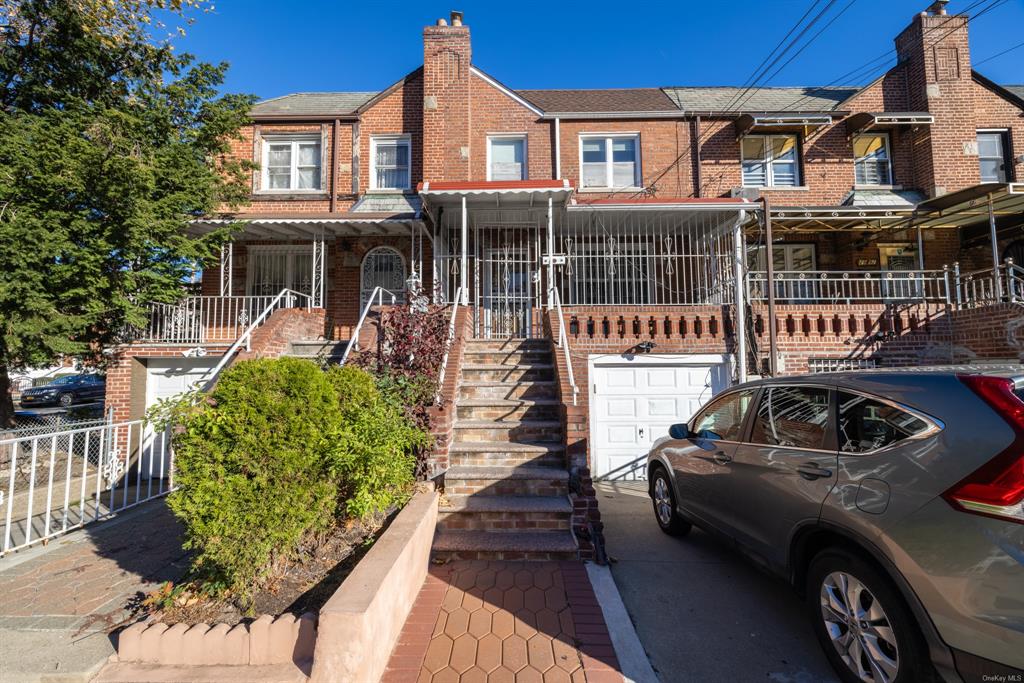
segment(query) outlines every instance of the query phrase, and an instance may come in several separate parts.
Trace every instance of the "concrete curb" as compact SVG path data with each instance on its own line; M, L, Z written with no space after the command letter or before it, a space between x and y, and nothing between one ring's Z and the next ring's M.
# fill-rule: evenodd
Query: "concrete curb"
M614 580L608 567L586 562L586 569L602 612L621 670L625 683L660 683L649 661L628 614Z

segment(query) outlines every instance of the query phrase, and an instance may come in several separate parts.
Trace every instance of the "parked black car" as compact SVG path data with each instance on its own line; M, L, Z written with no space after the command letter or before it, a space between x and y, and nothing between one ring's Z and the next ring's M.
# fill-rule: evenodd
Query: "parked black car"
M62 376L43 386L28 389L23 392L20 399L20 405L25 408L50 405L68 407L76 403L85 403L103 400L105 393L105 378L95 374L79 374Z

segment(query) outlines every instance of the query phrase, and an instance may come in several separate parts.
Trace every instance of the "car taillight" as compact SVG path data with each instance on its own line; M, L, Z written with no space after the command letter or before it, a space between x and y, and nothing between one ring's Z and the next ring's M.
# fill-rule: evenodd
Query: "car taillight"
M943 497L955 507L965 511L1024 523L1024 402L1014 392L1014 383L1006 378L975 375L963 375L958 378L1000 415L1014 431L1014 439L1010 445L987 463L944 493Z

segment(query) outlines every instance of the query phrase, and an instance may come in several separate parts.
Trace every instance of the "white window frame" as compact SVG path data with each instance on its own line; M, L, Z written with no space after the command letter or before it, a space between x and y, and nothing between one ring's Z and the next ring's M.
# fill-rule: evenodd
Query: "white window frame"
M742 140L759 138L764 140L764 149L765 157L761 160L765 165L765 185L748 185L743 172L743 162L747 159L743 158L743 145L741 139L740 146L740 161L741 183L743 187L794 189L802 186L802 163L801 142L799 134L787 133L777 133L773 134L751 135L744 136ZM776 185L774 177L774 164L772 138L793 138L795 143L794 176L794 183L790 185Z
M893 183L892 150L890 136L888 132L866 132L854 136L851 145L855 144L857 138L864 136L881 136L884 140L885 158L887 169L887 182L874 184L870 183L862 183L857 180L857 163L867 160L867 157L854 157L854 185L860 187L891 187Z
M640 134L636 132L614 133L580 133L578 142L579 186L582 190L610 190L625 191L642 189L642 174ZM613 157L612 144L615 139L633 139L635 143L636 156L635 160L633 185L620 187L612 185L613 179ZM604 139L606 148L605 171L605 185L596 185L590 186L584 185L583 163L583 141L591 139Z
M487 135L486 158L486 181L492 181L492 143L495 141L505 141L518 140L522 141L523 147L523 164L521 181L529 179L528 160L528 137L526 133L497 133Z
M404 192L412 189L412 158L411 139L408 134L396 134L394 135L378 135L370 137L369 184L370 190L386 192ZM403 145L408 149L408 166L404 186L391 188L377 186L376 159L377 145L382 142L390 144L395 143Z
M1004 170L1003 174L1004 176L1003 180L988 181L980 179L982 183L991 182L1011 182L1011 164L1008 152L1009 142L1009 130L1005 128L985 128L976 130L976 143L978 135L985 134L998 134L999 136L1002 155L1000 159ZM981 168L981 161L984 159L993 159L993 157L982 156L980 152L980 144L978 145L979 173Z
M270 134L262 137L261 144L261 178L260 193L291 194L299 193L308 194L320 194L324 193L323 160L323 141L321 135L299 134ZM271 188L269 180L269 153L271 145L289 143L291 147L291 153L290 180L288 188ZM304 143L314 143L319 147L317 167L318 169L317 180L318 188L297 188L298 168L298 146Z

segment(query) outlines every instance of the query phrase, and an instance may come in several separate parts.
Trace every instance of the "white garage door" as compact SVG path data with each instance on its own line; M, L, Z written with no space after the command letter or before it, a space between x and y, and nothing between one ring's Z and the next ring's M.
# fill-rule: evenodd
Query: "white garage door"
M218 362L219 357L211 358L164 358L147 360L146 396L146 411L159 400L173 397L191 389L194 383L202 378ZM171 459L167 450L167 438L165 434L155 434L151 426L147 425L144 440L142 471L145 479L151 473L154 478L165 478Z
M631 360L621 356L599 356L591 358L590 424L592 463L595 475L613 479L644 478L643 467L647 453L657 440L667 435L671 424L687 421L701 405L730 384L731 366L728 357L715 355L693 356L633 356Z

